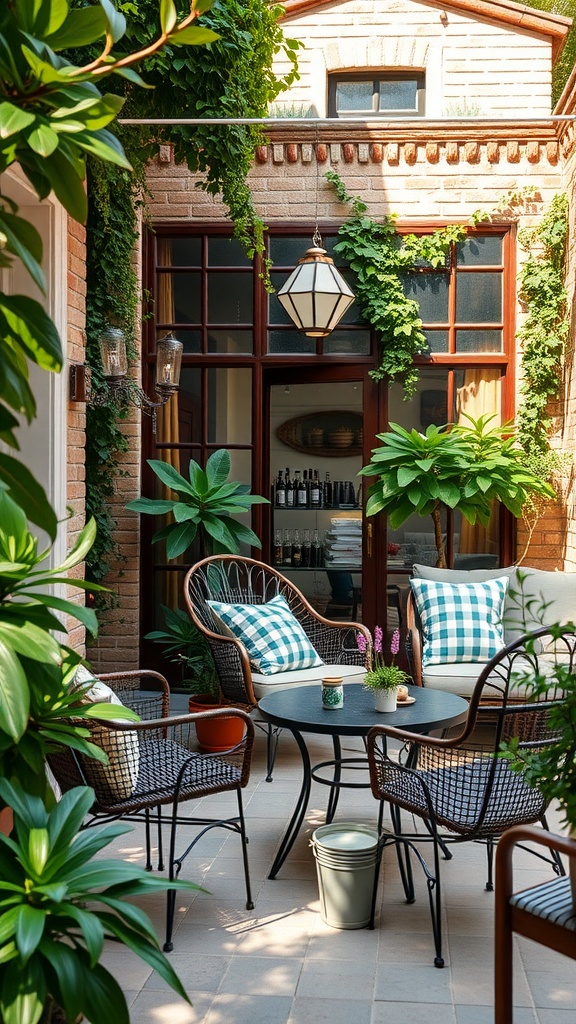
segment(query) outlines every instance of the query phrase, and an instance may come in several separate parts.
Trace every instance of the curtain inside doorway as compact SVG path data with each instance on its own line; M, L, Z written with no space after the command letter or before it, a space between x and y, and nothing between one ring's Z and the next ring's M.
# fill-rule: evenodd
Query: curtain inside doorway
M180 438L179 421L178 392L169 399L168 403L157 410L157 438L160 444L177 444ZM157 314L156 319L157 323L173 323L175 318L173 280L171 273L158 274ZM178 605L180 583L183 575L179 572L167 572L162 575L165 582L162 592L161 603L174 610ZM170 238L158 238L158 262L160 266L170 266L172 259L172 246ZM178 448L167 447L160 450L159 455L162 460L180 472L180 452ZM159 498L164 499L172 497L172 492L159 482ZM163 517L159 526L165 526L172 516ZM182 564L182 555L172 562Z

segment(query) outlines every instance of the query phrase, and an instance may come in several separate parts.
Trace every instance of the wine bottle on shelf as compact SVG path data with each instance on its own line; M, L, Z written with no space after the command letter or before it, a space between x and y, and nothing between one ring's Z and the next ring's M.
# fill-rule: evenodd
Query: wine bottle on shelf
M314 470L314 475L310 482L310 507L316 509L322 507L322 499L321 501L322 494L318 474L318 469Z
M293 568L301 568L301 554L302 550L298 528L294 532L291 551L291 564Z
M333 498L333 490L332 483L330 479L330 475L327 471L326 473L324 485L323 503L324 507L328 508L332 508Z
M319 532L316 527L313 532L313 536L311 546L310 565L315 568L317 567L321 567L323 563L323 557L322 548L319 537Z
M294 485L290 477L290 469L286 467L285 478L286 506L288 508L293 508L295 505L295 494Z
M277 528L275 532L274 549L274 565L283 565L283 549L282 530Z
M286 508L286 487L284 478L283 478L281 470L279 470L275 490L275 506L278 508Z
M313 472L312 468L309 468L308 473L308 507L312 507L312 494L313 476Z
M282 565L291 565L292 561L292 538L290 529L285 529L283 537L282 558Z
M301 566L307 569L310 565L311 545L310 538L310 529L304 529L303 534L303 540L301 550Z
M297 495L296 499L297 507L302 509L307 507L308 503L307 473L304 469L304 479L300 479L300 471L297 471L298 477Z

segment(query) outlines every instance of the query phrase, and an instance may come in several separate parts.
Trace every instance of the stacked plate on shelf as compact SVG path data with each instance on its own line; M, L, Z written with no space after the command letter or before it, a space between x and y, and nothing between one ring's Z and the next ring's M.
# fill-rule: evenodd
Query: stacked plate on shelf
M325 542L325 563L326 567L342 565L360 568L362 555L362 522L360 518L345 518L335 517L331 519L330 528L326 533Z

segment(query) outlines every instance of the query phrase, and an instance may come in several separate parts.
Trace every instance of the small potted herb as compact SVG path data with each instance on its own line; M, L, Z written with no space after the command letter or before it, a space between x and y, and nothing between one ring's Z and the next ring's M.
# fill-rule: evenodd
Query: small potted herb
M390 712L396 710L400 687L404 687L409 678L408 674L397 666L394 661L400 647L400 632L397 628L392 635L390 646L391 661L387 664L384 659L383 650L383 630L377 625L374 631L373 655L372 668L367 672L364 682L364 687L374 692L375 704L375 710L379 712ZM357 634L357 646L362 653L366 653L366 637L362 634Z

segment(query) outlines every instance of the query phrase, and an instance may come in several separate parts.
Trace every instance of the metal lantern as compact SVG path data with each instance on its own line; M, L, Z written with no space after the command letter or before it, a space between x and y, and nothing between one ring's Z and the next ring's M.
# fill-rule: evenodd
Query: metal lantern
M157 342L155 386L157 392L161 393L165 390L175 391L179 387L183 344L170 333Z
M347 283L336 268L332 259L319 244L314 244L306 253L277 294L278 299L300 332L312 337L324 337L331 333L354 300L354 295Z
M119 328L107 327L99 338L99 345L104 376L107 381L114 382L126 377L128 368L125 338L123 332Z

